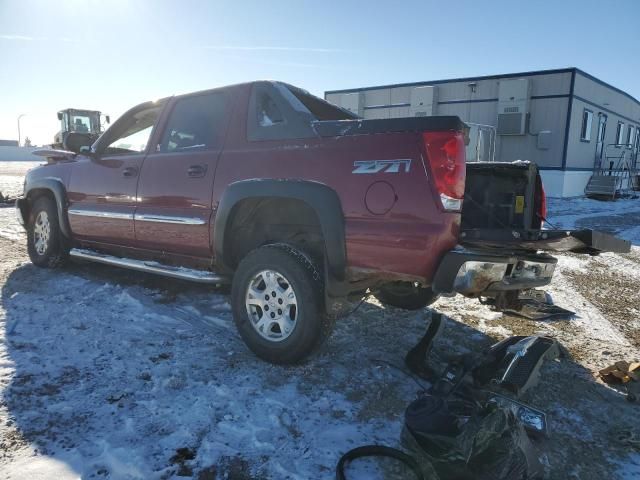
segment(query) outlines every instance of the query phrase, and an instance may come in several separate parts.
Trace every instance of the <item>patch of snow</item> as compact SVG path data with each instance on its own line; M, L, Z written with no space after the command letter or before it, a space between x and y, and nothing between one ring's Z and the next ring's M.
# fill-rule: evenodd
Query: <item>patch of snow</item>
M616 475L620 480L640 480L640 453L635 452L628 455L626 459L611 459L610 461L617 466Z
M60 480L77 480L82 476L72 468L70 464L65 461L51 457L42 455L35 455L32 453L22 457L8 465L2 465L3 478L7 480L22 480L26 479L33 480L49 480L53 479Z

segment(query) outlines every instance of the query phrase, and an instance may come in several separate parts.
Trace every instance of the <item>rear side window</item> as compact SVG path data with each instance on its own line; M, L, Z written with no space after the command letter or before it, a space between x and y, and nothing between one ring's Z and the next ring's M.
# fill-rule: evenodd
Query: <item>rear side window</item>
M265 92L262 92L257 95L257 112L258 116L257 120L259 125L262 127L269 127L284 122L284 117L271 96Z
M168 120L159 147L159 152L165 153L199 151L212 149L220 147L227 124L226 113L228 101L226 92L212 93L188 97L178 100L174 106Z
M307 109L318 121L345 120L349 120L358 118L357 116L348 111L338 107L324 100L314 96L303 90L289 85L288 88L291 92Z

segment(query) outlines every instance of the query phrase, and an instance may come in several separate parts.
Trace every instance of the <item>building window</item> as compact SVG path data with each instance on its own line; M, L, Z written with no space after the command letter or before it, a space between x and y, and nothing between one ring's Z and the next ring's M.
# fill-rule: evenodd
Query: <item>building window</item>
M633 148L634 137L635 131L635 127L632 125L630 125L627 134L627 139L626 144L629 148Z
M638 168L638 162L640 159L640 127L636 127L635 146L635 153L634 164L634 168Z
M587 142L591 140L591 136L593 116L593 112L585 108L583 112L581 132L581 137L580 137L582 141L587 141Z
M623 144L624 136L625 125L624 122L618 122L617 127L616 140L616 144L619 146Z

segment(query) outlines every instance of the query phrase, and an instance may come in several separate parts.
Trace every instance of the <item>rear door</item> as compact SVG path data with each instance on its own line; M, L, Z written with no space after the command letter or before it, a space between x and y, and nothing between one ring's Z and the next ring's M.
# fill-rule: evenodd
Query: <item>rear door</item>
M135 228L137 245L142 248L172 254L187 255L197 257L210 257L210 221L212 214L212 196L214 176L226 133L232 105L232 93L228 90L218 90L176 98L171 106L162 132L155 136L154 145L143 164L137 192L138 206L135 217Z
M98 141L95 154L90 157L78 157L78 161L73 166L67 191L70 204L68 209L70 225L75 238L86 241L130 246L135 242L134 223L134 214L136 207L136 192L139 175L145 156L149 139L163 107L162 103L147 103L134 108L121 117L105 135Z

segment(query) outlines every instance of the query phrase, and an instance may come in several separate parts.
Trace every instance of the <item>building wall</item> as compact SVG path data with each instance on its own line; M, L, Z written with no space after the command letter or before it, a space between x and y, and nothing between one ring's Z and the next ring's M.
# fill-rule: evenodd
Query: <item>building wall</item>
M394 118L410 116L410 99L412 89L421 86L433 85L438 87L438 102L433 115L457 115L465 122L497 126L499 82L504 79L528 78L531 83L529 134L511 136L497 135L495 155L495 161L529 160L537 163L541 168L546 191L551 196L566 197L581 196L592 172L596 152L598 121L598 112L608 115L605 145L616 142L617 122L624 121L626 131L631 124L640 129L640 103L629 95L612 87L577 69L570 68L560 70L459 79L374 87L327 92L324 99L341 106L342 96L349 93L362 92L364 105L363 115L364 119L383 118ZM583 112L586 107L594 113L591 129L591 139L588 143L580 139ZM549 149L539 150L537 133L545 130L550 131L552 136ZM627 151L628 156L632 150L624 147L610 151ZM472 82L476 83L475 92L468 86Z
M36 156L32 153L35 147L28 147L6 146L0 146L0 162L7 161L42 161L44 158Z
M552 73L541 73L518 75L507 75L485 78L454 80L444 80L405 85L374 87L337 92L327 92L325 98L330 102L341 106L341 95L358 91L363 93L364 106L363 115L365 119L410 117L409 109L411 90L418 86L431 85L437 86L438 103L433 115L456 115L466 122L497 126L499 82L504 79L529 78L531 91L529 135L505 136L497 135L495 161L531 160L542 167L561 167L564 148L564 137L571 84L572 70L563 70ZM536 132L547 130L552 132L550 150L538 150ZM474 92L468 84L472 81L476 84Z
M640 103L614 88L604 85L578 71L576 75L569 133L566 169L585 169L590 170L594 167L596 156L598 121L598 114L607 114L607 124L604 145L617 143L616 135L618 121L625 122L625 131L623 141L625 141L630 124L634 126L636 130L640 127ZM593 120L591 128L591 141L581 141L581 134L583 113L586 108L593 112ZM611 155L618 155L624 151L629 159L636 148L635 143L633 148L624 147L618 148L612 147L607 149Z

